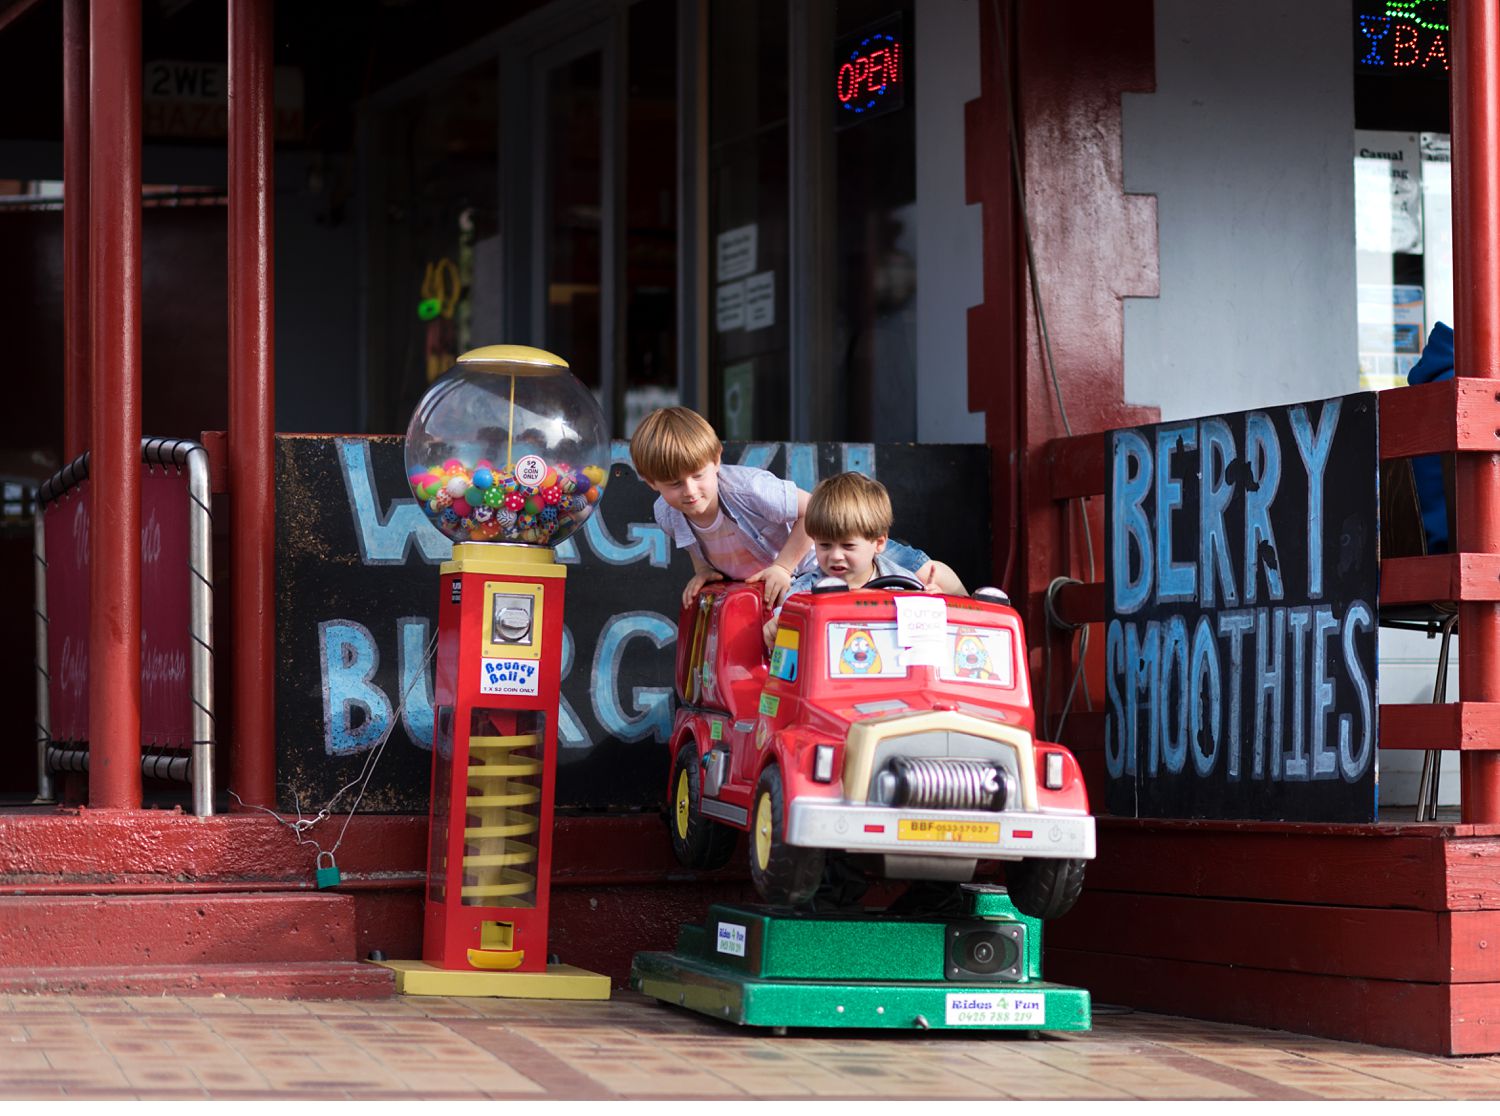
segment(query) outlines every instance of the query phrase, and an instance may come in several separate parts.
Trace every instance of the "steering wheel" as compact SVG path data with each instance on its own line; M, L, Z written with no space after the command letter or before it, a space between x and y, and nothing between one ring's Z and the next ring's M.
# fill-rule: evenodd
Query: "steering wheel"
M865 583L863 589L896 589L923 592L927 588L915 578L902 574L891 574L876 577Z

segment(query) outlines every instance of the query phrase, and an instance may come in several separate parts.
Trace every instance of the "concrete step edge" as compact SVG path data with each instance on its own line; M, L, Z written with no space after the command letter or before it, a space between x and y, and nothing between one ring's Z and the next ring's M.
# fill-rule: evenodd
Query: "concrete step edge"
M207 996L222 995L272 999L381 999L395 994L394 973L383 967L355 961L312 961L265 964L228 964L54 967L0 966L0 992L15 995L70 994L132 996ZM12 1006L24 1008L24 1001L15 1001Z

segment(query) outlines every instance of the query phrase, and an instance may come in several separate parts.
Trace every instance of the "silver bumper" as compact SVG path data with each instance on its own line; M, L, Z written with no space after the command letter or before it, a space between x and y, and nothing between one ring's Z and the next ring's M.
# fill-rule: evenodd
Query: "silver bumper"
M787 840L790 845L879 853L915 853L963 858L1049 858L1092 859L1095 855L1095 819L1090 815L940 810L911 810L895 807L861 805L803 799L790 804L787 822Z

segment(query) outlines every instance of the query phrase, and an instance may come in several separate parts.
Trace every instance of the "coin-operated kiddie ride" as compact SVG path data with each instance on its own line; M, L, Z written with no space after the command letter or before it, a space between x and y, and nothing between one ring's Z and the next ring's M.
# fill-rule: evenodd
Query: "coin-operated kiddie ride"
M609 978L555 962L549 964L548 923L565 573L551 549L576 531L595 510L608 475L608 433L599 405L558 356L521 346L492 346L467 352L422 398L407 430L406 463L411 490L433 523L455 543L451 560L441 566L438 643L434 676L435 722L423 960L386 962L397 974L398 991L415 994L607 999Z
M1091 1026L1088 992L1041 979L1042 920L1065 914L1081 892L1085 861L1095 854L1095 831L1077 761L1062 745L1037 739L1019 616L999 590L979 589L972 598L932 596L909 578L887 576L852 591L836 578L786 600L769 661L764 654L759 586L710 584L679 620L677 682L680 701L671 742L667 819L674 851L685 865L707 870L727 863L745 832L749 873L765 905L715 904L702 924L683 925L675 953L637 953L631 983L650 996L735 1023L783 1029L790 1026L924 1029L1083 1030ZM868 877L892 896L891 881L911 881L908 892L887 906L854 904ZM971 882L1003 862L1006 886Z

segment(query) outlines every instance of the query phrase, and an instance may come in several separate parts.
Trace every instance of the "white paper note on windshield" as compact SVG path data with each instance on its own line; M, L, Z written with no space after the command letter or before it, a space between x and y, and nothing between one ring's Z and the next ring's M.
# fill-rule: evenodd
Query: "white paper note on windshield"
M900 595L895 598L897 613L897 641L902 646L901 663L906 666L919 665L939 666L943 663L946 649L946 604L941 598L912 595Z

